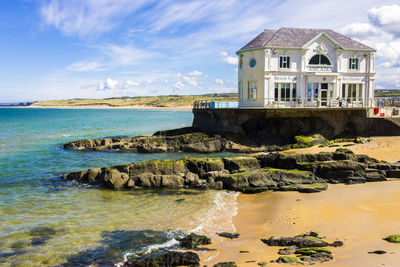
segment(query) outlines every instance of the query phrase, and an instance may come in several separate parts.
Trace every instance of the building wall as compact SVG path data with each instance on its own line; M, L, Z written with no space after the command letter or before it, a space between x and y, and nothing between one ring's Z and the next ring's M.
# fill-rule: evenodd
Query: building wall
M400 135L400 121L395 122L393 119L377 118L367 118L368 108L350 109L335 108L323 109L249 109L243 108L241 109L193 109L194 117L193 126L209 134L219 134L240 143L245 143L263 145L280 145L294 142L294 137L298 135L307 135L318 133L329 139L334 139L340 137L375 136L395 136Z
M242 68L238 68L238 80L243 82L244 97L239 100L239 107L245 107L266 106L266 104L274 99L275 89L275 83L295 83L297 88L297 96L306 99L307 89L309 82L324 83L329 83L333 92L332 99L335 100L341 98L342 84L362 84L363 88L363 98L374 98L374 55L370 56L366 55L365 52L347 51L338 50L334 46L327 38L321 36L309 45L308 49L261 49L242 52L239 57L242 59ZM322 44L327 49L326 53L332 64L331 71L318 71L318 68L308 65L310 58L316 54L317 46ZM251 100L247 99L248 81L255 80L258 86L257 99ZM279 64L280 56L285 55L290 56L290 69L280 69ZM359 59L359 68L356 70L349 70L349 58L356 57ZM249 67L249 62L252 58L256 59L257 65L253 68Z

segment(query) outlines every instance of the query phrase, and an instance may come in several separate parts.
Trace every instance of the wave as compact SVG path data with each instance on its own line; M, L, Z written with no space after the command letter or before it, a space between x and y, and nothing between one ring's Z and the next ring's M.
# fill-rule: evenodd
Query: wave
M215 233L222 232L235 232L236 230L232 220L235 215L237 215L237 198L240 193L236 192L218 191L212 199L212 207L208 210L200 215L190 223L188 232L191 232L208 236L213 236L213 238L219 238ZM123 260L115 264L115 266L121 267L132 256L145 254L157 249L163 248L168 249L176 249L178 244L177 238L181 238L184 237L184 233L180 231L168 231L166 235L172 239L160 244L151 245L144 247L141 251L127 252L123 255ZM191 225L194 228L190 228Z

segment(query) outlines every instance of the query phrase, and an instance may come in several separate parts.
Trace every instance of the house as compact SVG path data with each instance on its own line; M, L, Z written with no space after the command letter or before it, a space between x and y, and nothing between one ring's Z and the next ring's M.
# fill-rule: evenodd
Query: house
M374 55L376 50L332 30L324 29L281 28L277 30L265 30L242 48L236 52L239 58L238 69L238 79L239 107L369 107L373 106L374 93L375 61Z

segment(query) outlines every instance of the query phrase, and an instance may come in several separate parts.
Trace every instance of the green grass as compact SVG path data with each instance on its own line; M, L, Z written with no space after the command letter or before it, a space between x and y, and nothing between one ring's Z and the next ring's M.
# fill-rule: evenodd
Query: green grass
M102 99L79 99L61 100L39 101L32 104L32 106L93 106L97 105L113 107L136 106L165 107L190 106L196 101L200 100L217 101L237 101L237 94L233 93L223 94L199 95L176 95L160 96L138 97L121 97Z

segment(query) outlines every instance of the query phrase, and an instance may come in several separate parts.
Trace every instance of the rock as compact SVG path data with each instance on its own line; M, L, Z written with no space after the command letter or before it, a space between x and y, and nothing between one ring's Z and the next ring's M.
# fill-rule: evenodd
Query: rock
M294 138L297 144L302 144L308 147L310 147L318 144L322 144L328 141L326 138L319 134L313 134L315 135L306 136L298 135L300 136L295 136Z
M184 180L182 177L175 175L162 175L160 176L159 176L161 180L161 187L172 188L178 188L184 185Z
M200 259L198 255L192 252L188 252L168 251L164 249L160 249L149 254L129 261L125 262L123 266L128 267L145 267L152 266L156 267L169 266L199 266Z
M301 264L302 262L298 258L290 256L281 256L275 261L278 263L297 263Z
M323 191L327 190L328 185L325 183L315 183L313 184L309 184L303 185L305 184L299 185L297 185L297 191L303 193L314 193Z
M257 159L253 157L246 157L242 156L240 157L228 157L223 159L224 164L224 168L230 172L231 173L246 171L255 169L259 169L260 167L259 163Z
M239 251L239 253L249 253L249 251Z
M394 234L396 235L391 235L384 238L383 239L389 242L394 243L400 243L400 234Z
M200 245L206 245L211 244L211 239L203 235L199 235L192 233L188 235L181 239L177 239L179 242L181 247L182 247L186 249L192 249L196 248Z
M297 246L290 246L286 248L284 248L279 250L278 253L280 255L289 255L294 254L297 249Z
M129 178L128 174L119 172L117 169L111 169L107 168L102 172L103 176L103 182L104 186L110 188L118 190L123 188L125 184L129 179Z
M374 251L368 252L368 254L385 254L388 252L381 250L378 250Z
M328 249L321 247L308 247L304 248L296 249L294 254L300 254L304 256L309 256L320 253L332 254L332 252Z
M236 263L234 262L222 262L218 263L212 266L215 267L237 267Z
M100 169L102 168L92 168L94 169L89 169L87 173L87 181L90 183L94 184L98 184L100 181L97 180L100 179L100 175L102 170Z
M335 247L339 247L343 246L343 242L341 241L335 241L331 244L329 245Z
M241 235L237 233L233 234L235 233L221 232L223 233L217 233L217 235L223 237L231 239L235 239L239 237Z
M224 164L222 158L186 158L185 157L184 162L189 171L200 175L201 176L208 172L214 171L218 171L220 172L224 170Z
M299 258L301 262L306 263L310 265L316 264L317 263L321 263L332 260L333 258L333 256L331 254L327 253L316 253L309 256L300 256Z
M389 170L391 171L387 171L386 174L388 178L400 178L400 170Z
M329 246L330 244L322 239L318 237L312 236L308 234L304 234L306 235L300 235L293 237L271 237L268 239L261 239L261 241L270 246L295 246L299 248L314 247L322 247Z

